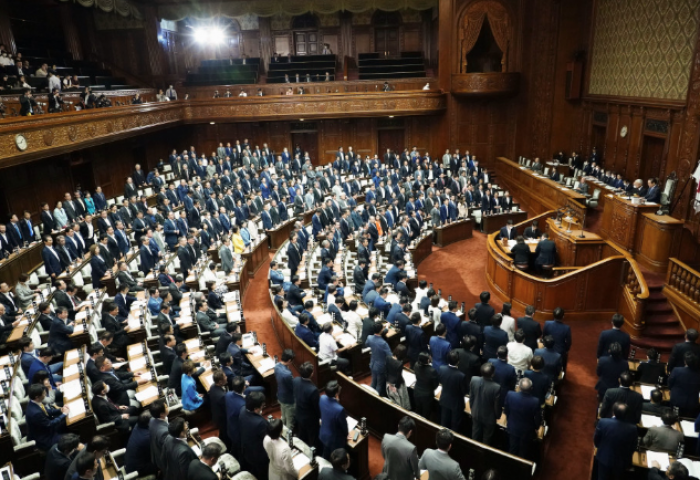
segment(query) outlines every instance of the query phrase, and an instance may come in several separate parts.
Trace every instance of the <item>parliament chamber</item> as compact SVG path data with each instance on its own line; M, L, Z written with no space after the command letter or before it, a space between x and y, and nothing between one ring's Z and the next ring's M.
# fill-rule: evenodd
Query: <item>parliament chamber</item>
M0 469L4 480L508 480L512 479L621 480L700 479L700 35L700 0L201 0L0 0Z

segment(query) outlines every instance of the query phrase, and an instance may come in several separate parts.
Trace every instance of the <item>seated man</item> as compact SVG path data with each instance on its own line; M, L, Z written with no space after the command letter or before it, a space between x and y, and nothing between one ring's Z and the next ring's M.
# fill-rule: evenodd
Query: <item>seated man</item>
M58 442L60 435L66 428L65 420L69 411L68 407L64 406L60 410L43 404L43 401L46 396L46 391L43 385L34 384L29 387L29 402L26 409L26 419L28 431L28 439L36 442L36 447L45 452Z

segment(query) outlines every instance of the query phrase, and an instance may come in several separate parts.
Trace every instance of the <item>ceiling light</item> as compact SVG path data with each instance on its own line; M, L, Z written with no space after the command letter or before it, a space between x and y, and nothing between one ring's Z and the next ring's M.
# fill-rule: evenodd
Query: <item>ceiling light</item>
M211 125L215 125L215 122L211 121L213 122L210 122Z
M393 114L392 116L387 117L389 118L394 118Z
M300 121L303 122L304 120L304 118L300 118Z

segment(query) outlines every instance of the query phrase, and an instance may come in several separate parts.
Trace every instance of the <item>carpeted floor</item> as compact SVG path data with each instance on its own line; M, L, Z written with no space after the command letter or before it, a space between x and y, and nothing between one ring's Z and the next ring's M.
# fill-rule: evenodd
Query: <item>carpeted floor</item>
M545 446L544 465L541 466L539 478L551 480L589 480L596 402L594 387L596 380L595 369L596 361L595 352L599 332L609 325L604 322L578 322L572 324L573 343L567 375L558 392L559 397ZM488 289L485 275L486 251L485 244L486 236L476 231L472 239L456 243L444 248L434 247L433 252L418 268L420 278L434 283L434 287L442 289L444 298L451 294L455 300L466 302L466 309L477 303L480 292ZM256 330L260 339L266 339L269 353L281 354L270 321L271 305L266 277L270 265L264 264L244 295L243 304L248 331ZM383 465L378 438L370 440L370 470L373 476L380 472ZM492 302L498 312L501 307L501 302L494 298ZM206 429L207 437L216 432ZM522 312L513 312L515 317L522 316ZM279 412L265 412L278 416Z

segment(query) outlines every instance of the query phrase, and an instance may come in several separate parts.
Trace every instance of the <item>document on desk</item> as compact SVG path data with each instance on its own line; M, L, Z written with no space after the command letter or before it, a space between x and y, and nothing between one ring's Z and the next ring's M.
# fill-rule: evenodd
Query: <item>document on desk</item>
M656 387L654 386L642 385L640 386L642 395L645 401L646 400L650 400L651 398L651 393Z
M242 320L242 316L241 311L228 311L227 316L228 322L241 322Z
M350 432L355 429L358 423L359 422L350 416L348 416L346 417L348 428L348 432Z
M143 345L141 344L135 344L137 345L132 345L128 347L128 356L131 357L144 354L143 353Z
M434 395L435 397L439 397L441 393L442 389L442 387L440 384L434 391Z
M406 371L408 370L403 370L402 373L403 378L406 384L409 388L414 386L416 382L416 375L412 372Z
M148 399L153 397L157 397L159 394L158 388L154 385L153 385L135 393L135 397L139 402L143 402Z
M136 359L129 362L129 368L130 368L132 372L137 371L146 367L146 359L145 357L141 357Z
M75 398L81 396L82 392L81 383L80 379L77 379L70 382L62 384L59 389L62 391L64 398L69 399Z
M695 424L693 421L685 420L681 420L680 423L683 434L687 437L691 437L698 438L698 434L695 430Z
M262 348L258 345L248 348L248 353L253 356L261 356L262 354Z
M693 461L687 458L682 458L677 461L682 464L688 469L689 475L696 478L700 477L700 461Z
M66 403L65 406L69 407L68 419L72 419L82 414L86 413L84 402L82 398L80 398L72 402Z
M78 364L73 364L63 369L63 377L65 378L79 373L79 369ZM115 368L117 368L116 365Z
M658 462L660 466L660 471L665 471L670 466L670 461L669 454L664 452L658 452L647 450L646 453L647 464L648 468L652 468L652 465L654 461Z
M352 335L348 333L343 333L343 334L339 336L336 340L344 347L346 347L354 344L357 343L356 338Z
M273 369L275 365L275 362L273 358L267 357L260 361L260 363L258 369L260 373L264 373L271 369Z
M305 455L300 452L294 456L292 460L293 460L293 465L297 472L310 463L310 458Z
M67 352L66 353L66 360L70 361L71 360L77 359L79 357L79 353L77 349L74 349Z
M242 347L244 348L248 348L253 346L254 344L254 338L252 334L244 334L242 337Z
M660 426L663 426L663 422L660 416L649 415L641 414L641 423L643 427L648 428Z

